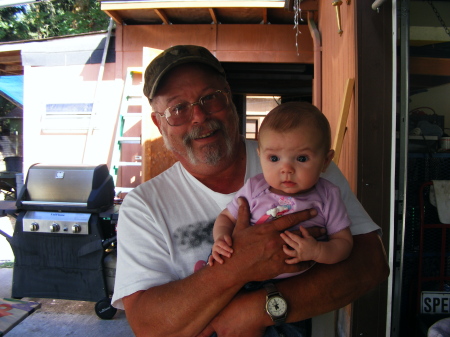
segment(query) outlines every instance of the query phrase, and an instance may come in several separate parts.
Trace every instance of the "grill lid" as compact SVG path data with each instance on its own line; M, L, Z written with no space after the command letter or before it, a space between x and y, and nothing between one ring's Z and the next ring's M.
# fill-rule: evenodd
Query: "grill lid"
M95 166L87 165L70 165L72 166L35 164L30 167L27 176L26 182L21 190L16 203L17 208L29 210L74 211L101 212L111 207L114 202L114 183L107 167L105 164Z

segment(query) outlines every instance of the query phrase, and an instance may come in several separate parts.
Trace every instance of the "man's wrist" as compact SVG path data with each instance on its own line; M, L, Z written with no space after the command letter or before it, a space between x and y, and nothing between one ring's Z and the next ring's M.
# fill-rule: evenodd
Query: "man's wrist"
M288 305L286 300L281 293L273 283L269 282L264 284L264 288L267 292L265 309L267 313L272 320L276 325L280 325L285 323L286 321L288 310Z

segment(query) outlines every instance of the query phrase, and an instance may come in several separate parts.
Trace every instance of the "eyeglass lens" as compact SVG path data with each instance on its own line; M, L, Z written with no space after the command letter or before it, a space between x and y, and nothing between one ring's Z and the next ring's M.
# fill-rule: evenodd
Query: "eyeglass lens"
M192 110L194 105L199 104L205 112L210 113L216 113L226 108L228 104L227 95L221 91L217 91L213 93L200 98L198 102L194 103L183 102L173 106L166 109L166 118L168 122L171 126L177 126L186 123L191 119L192 115Z

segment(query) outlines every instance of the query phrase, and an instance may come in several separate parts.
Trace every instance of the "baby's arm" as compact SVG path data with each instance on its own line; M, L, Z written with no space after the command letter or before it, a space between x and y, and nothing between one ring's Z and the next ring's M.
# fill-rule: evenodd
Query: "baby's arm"
M290 258L286 260L286 263L291 264L312 260L319 263L332 264L345 260L349 255L353 246L353 238L349 228L344 229L334 234L329 236L329 241L317 241L308 233L307 229L300 227L300 230L303 236L301 237L288 231L281 233L281 236L286 243L283 248L284 251ZM292 249L288 248L287 245L289 245Z
M216 220L213 229L213 234L214 242L211 255L208 260L208 264L212 267L214 260L223 265L224 259L223 261L222 256L231 257L233 250L231 247L232 245L232 241L231 237L236 221L228 210L229 209L224 209L219 215Z

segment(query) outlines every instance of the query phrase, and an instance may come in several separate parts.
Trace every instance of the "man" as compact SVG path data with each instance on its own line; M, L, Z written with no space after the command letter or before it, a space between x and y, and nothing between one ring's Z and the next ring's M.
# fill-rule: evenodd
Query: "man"
M148 97L153 110L152 119L159 129L166 145L179 161L167 171L134 189L125 199L120 210L118 229L118 260L113 305L125 309L129 322L136 336L209 336L215 332L220 336L278 336L279 331L288 336L302 336L302 327L296 324L284 324L300 321L341 307L356 299L386 278L389 272L381 242L376 232L379 228L372 222L351 192L345 179L335 165L331 166L324 177L339 186L353 224L354 250L348 259L336 265L316 265L306 273L280 281L266 289L249 292L240 289L249 281L263 281L285 272L293 272L309 267L304 265L288 265L283 261L288 257L283 253L280 232L317 214L313 209L283 217L271 223L249 227L248 204L242 201L233 240L233 256L222 265L204 266L210 252L212 241L211 231L215 218L249 177L261 172L255 142L246 141L239 136L237 115L223 68L215 57L206 49L198 46L173 46L152 60L145 73L144 95Z

